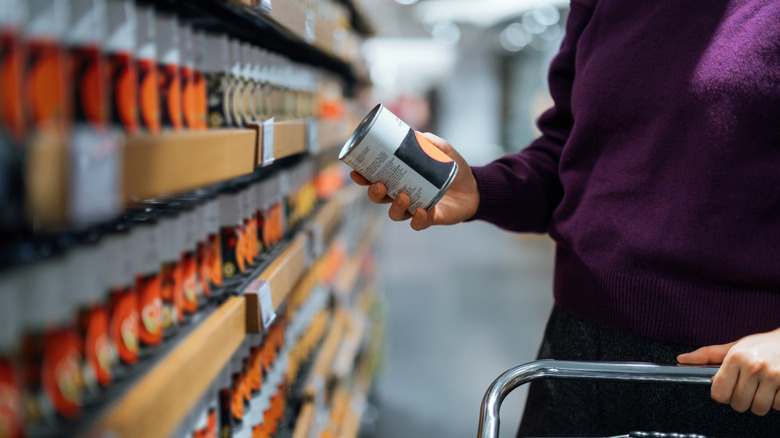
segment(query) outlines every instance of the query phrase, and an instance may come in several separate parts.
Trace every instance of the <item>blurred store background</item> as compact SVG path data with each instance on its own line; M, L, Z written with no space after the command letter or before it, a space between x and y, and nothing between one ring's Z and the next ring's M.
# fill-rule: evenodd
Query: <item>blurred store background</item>
M389 347L386 366L378 380L374 409L364 416L365 433L378 437L474 437L482 394L495 377L509 367L534 359L552 303L551 288L553 245L548 237L510 235L488 224L476 223L433 229L417 234L406 225L386 221L384 243L378 257L389 303ZM417 130L430 131L449 141L472 165L483 165L506 153L519 151L538 135L534 120L552 103L546 84L547 69L563 37L568 1L504 0L362 0L362 7L376 29L376 36L366 41L362 48L373 87L364 98L368 107L380 101ZM520 389L508 397L503 409L501 436L515 436L526 393Z

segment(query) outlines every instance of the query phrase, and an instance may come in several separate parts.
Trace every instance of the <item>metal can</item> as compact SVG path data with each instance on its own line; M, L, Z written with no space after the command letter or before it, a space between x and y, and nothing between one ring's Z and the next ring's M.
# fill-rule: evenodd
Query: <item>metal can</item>
M386 187L388 195L394 199L402 192L406 193L410 199L409 212L414 213L419 206L428 211L438 202L450 186L458 171L458 164L419 133L411 128L386 108L380 104L371 110L358 126L340 152L339 159L347 164L372 183L382 182Z

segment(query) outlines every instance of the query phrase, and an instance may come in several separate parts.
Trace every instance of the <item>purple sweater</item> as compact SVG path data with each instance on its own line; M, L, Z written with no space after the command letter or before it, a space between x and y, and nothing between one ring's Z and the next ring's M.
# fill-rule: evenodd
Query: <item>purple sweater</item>
M561 49L551 65L548 84L555 103L537 122L543 134L521 153L508 155L484 167L473 167L481 199L476 218L511 231L548 232L557 243L554 284L554 298L560 307L576 316L652 338L696 345L731 342L749 334L780 328L780 0L675 0L669 1L573 0Z

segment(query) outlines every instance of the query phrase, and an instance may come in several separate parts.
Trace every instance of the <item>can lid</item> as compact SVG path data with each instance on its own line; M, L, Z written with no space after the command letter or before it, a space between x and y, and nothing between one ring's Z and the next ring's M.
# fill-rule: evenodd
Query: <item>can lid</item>
M101 240L99 252L101 253L101 267L105 272L105 290L124 285L125 276L123 274L124 262L123 249L123 236L119 234L114 234L103 237Z
M178 23L176 16L161 14L157 14L155 18L155 23L157 47L157 58L160 63L166 65L179 65L181 58Z
M109 53L133 52L137 44L137 30L138 26L135 7L132 1L126 0L113 0L108 2L108 35L104 47L105 51Z
M227 35L223 34L206 34L205 40L206 44L200 48L204 60L204 64L203 68L205 72L228 72L230 67L230 47Z
M194 36L193 29L189 24L181 23L178 28L181 57L181 65L185 67L193 68L195 61Z
M20 316L20 299L22 292L21 276L19 271L8 271L0 274L0 357L8 353L14 353L18 348L22 330L22 320Z
M29 19L27 23L26 30L28 38L50 38L58 40L63 38L69 23L70 6L66 2L55 0L28 0L29 10Z
M155 11L151 6L136 6L137 30L137 46L136 57L140 59L151 60L156 60L157 52Z
M207 203L200 203L194 208L193 212L193 216L195 241L196 241L195 245L206 240L208 234L206 224L206 209Z
M63 3L69 3L71 10L70 17L71 21L68 27L66 38L67 43L72 46L103 44L106 37L108 16L106 0L72 0Z
M26 0L0 0L0 9L4 13L0 15L0 28L11 27L20 27L24 24L28 17L28 6Z
M161 261L161 244L160 240L159 224L155 222L138 223L132 230L131 235L136 275L146 275L158 272Z

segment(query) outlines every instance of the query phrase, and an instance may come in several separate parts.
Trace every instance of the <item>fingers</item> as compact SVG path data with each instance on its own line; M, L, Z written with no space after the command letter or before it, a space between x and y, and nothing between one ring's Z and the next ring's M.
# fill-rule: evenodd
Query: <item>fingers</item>
M419 231L429 228L433 224L434 212L436 207L429 212L426 212L423 208L419 207L415 212L412 218L410 225L414 230Z
M759 416L764 416L771 410L776 397L778 393L778 389L777 386L768 381L762 381L759 384L752 401L750 411Z
M724 361L723 365L713 378L711 390L711 395L714 400L720 403L726 404L730 402L735 389L735 386L740 376L740 364L731 356Z
M392 220L397 221L403 221L413 216L407 211L410 205L410 198L404 193L400 193L392 203L389 210L389 216Z
M719 345L703 347L691 352L679 355L677 359L679 363L684 364L700 365L707 364L722 364L728 352L734 343Z
M351 171L350 174L351 179L359 185L363 186L367 186L371 184L370 181L355 171Z
M387 204L393 201L391 197L387 195L386 189L383 183L370 184L367 192L369 199L373 202L377 204Z
M773 405L773 409L779 411L780 411L780 390L778 390L775 396Z
M750 407L757 390L759 382L755 375L751 373L741 372L735 386L729 402L730 406L736 411L742 413L746 412Z

